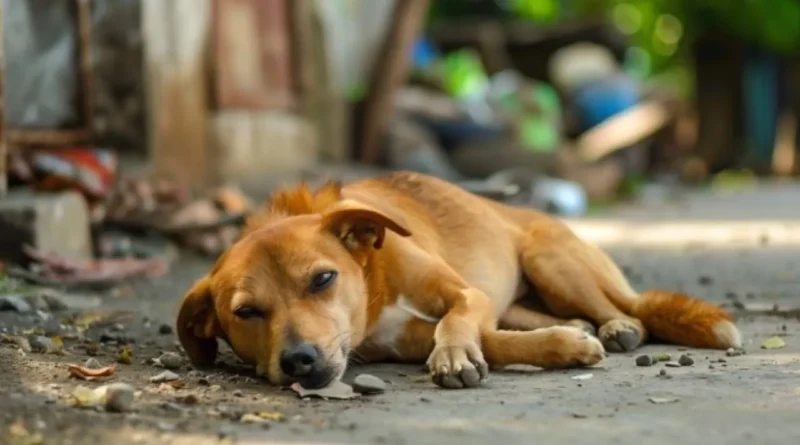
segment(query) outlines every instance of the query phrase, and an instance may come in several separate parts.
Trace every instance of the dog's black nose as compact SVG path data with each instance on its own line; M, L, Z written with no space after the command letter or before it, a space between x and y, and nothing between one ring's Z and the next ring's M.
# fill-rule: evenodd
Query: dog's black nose
M309 343L303 343L284 350L280 359L280 366L283 372L289 377L296 378L307 376L313 372L317 366L319 357L318 349Z

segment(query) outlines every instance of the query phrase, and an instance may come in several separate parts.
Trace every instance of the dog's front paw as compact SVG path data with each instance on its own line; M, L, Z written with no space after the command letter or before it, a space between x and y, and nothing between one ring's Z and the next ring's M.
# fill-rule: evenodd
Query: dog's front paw
M602 325L599 331L599 337L606 349L611 352L630 352L637 348L643 341L642 328L632 321L628 320L612 320Z
M477 387L488 375L488 366L483 357L480 347L476 344L461 346L436 346L429 358L427 363L432 375L434 383L441 387L449 389L455 389Z

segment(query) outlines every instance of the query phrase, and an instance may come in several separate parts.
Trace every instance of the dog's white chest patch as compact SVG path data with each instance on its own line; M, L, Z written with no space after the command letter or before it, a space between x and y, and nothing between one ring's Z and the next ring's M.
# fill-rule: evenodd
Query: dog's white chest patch
M405 296L400 295L397 300L396 304L384 308L369 337L370 341L377 346L393 348L396 340L403 332L407 322L414 318L418 318L431 323L437 323L440 319L423 313L416 309L408 300Z

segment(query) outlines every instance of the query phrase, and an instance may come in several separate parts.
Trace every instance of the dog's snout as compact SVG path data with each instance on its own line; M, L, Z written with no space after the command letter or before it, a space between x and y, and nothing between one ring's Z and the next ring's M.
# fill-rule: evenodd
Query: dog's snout
M283 372L288 376L294 378L299 378L307 376L313 372L318 363L319 355L317 348L307 343L303 343L283 351L280 360L280 366Z

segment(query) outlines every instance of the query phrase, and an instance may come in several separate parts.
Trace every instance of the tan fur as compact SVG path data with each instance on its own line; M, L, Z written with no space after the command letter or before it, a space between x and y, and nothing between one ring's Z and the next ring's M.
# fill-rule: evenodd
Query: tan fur
M344 186L329 183L314 194L306 185L275 192L267 207L250 220L242 237L184 298L177 323L181 342L194 363L208 366L216 354L216 336L227 341L242 359L256 365L275 383L286 383L277 360L287 344L301 340L317 346L333 379L344 371L349 354L364 361L393 360L428 363L436 383L447 388L474 387L486 376L487 362L492 365L527 364L548 368L594 365L603 359L605 349L627 351L643 343L648 335L689 346L726 348L740 343L738 331L724 312L709 304L671 293L649 292L639 297L607 254L577 238L564 224L540 212L509 207L475 196L438 179L412 173L397 173ZM309 277L321 269L339 272L333 287L313 296L306 290ZM241 306L256 307L266 315L257 319L241 319L233 314ZM600 341L589 334L596 324Z

